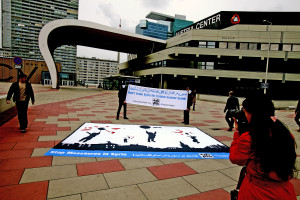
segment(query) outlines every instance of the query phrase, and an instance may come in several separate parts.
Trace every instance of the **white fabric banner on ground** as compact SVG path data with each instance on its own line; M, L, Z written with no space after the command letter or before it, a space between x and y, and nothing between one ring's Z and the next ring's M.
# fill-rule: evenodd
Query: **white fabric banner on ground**
M72 134L58 144L44 155L50 156L69 156L92 157L108 157L131 158L162 158L185 159L228 159L229 155L229 147L213 138L197 128L193 127L182 127L160 126L112 124L89 123L85 123Z
M185 90L179 90L161 89L145 87L134 85L129 85L128 88L126 99L126 103L136 104L138 105L149 106L165 108L181 110L185 110L187 108L187 104L188 92Z

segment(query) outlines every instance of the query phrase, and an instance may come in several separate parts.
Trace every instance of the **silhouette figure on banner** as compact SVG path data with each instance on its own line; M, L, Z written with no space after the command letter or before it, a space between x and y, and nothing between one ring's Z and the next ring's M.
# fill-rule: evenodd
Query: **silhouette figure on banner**
M192 136L188 133L185 134L193 140L193 142L200 144L198 143L201 143L197 140L196 136Z
M142 125L141 127L140 125L140 128L145 129L147 134L148 134L148 142L152 142L150 141L155 142L154 140L156 136L156 130L154 133L150 132L149 132L146 130L151 128L151 127L146 125ZM159 128L161 127L157 127L155 128Z
M96 133L98 132L92 133L86 132L90 135L83 138L80 140L78 141L81 142L86 142L90 140L99 135L100 135L101 132L101 130L105 130L105 128L98 128L99 131L100 129L100 132Z
M154 133L146 131L146 132L148 135L148 142L152 142L150 141L155 142L154 140L156 136L156 130Z

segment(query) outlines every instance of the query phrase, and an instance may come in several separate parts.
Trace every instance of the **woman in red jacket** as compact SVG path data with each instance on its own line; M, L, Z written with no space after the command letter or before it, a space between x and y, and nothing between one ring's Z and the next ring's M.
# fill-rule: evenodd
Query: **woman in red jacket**
M295 166L296 155L295 148L295 140L285 125L274 117L274 106L271 100L264 95L255 95L245 99L243 103L243 108L248 124L248 131L241 133L238 131L235 132L232 144L230 150L230 161L234 164L242 166L247 165L246 170L246 175L241 185L238 197L239 200L247 199L248 200L258 199L267 200L296 200L296 196L294 188L290 181L296 171ZM236 128L238 124L235 118Z

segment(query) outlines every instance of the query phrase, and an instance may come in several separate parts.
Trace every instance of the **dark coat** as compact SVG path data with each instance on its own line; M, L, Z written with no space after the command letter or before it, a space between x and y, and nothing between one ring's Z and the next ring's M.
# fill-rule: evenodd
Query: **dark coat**
M18 100L19 100L20 96L19 84L20 83L16 82L12 84L8 92L6 100L10 100L13 95L13 100L14 102ZM29 102L30 98L32 102L36 102L35 101L33 90L31 84L28 82L26 82L26 90L25 92L27 96L25 100Z
M119 91L118 95L119 99L119 102L123 103L126 99L127 91L128 88L126 86L125 88L121 88Z
M226 106L225 107L224 112L226 112L226 110L233 110L231 109L237 110L235 109L239 110L239 102L238 98L234 96L230 96L227 100Z

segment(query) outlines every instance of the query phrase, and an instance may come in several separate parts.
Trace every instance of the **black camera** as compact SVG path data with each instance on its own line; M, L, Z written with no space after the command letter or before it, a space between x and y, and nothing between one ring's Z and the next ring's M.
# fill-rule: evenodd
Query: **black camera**
M243 108L240 110L236 110L232 112L231 113L231 117L234 117L237 121L238 125L238 129L240 135L241 134L245 132L249 131L249 125L247 119L243 110Z

